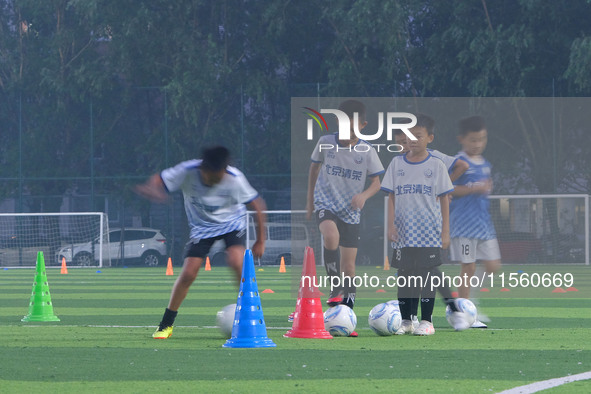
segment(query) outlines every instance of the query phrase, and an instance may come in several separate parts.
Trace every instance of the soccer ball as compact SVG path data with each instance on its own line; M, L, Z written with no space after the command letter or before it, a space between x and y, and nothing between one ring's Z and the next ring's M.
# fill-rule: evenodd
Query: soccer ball
M400 328L402 321L401 315L398 306L388 302L377 305L369 312L368 323L370 327L377 335L384 336L392 335Z
M469 327L473 324L477 317L477 310L474 304L469 299L461 298L457 298L455 301L457 308L461 314L465 328ZM446 318L449 324L453 327L454 325L451 320L453 312L449 306L446 307Z
M224 307L219 311L217 312L216 319L217 325L222 335L226 338L230 338L232 333L236 307L236 304L231 304Z
M396 300L391 300L387 302L386 303L391 305L398 309L399 311L399 302L396 298Z
M349 336L355 329L357 321L357 317L352 309L345 305L340 304L325 310L324 317L325 329L333 336Z

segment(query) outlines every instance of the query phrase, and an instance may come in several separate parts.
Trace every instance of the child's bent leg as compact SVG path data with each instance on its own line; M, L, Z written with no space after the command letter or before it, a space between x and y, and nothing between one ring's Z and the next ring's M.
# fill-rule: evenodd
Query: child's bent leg
M341 255L341 269L345 277L349 277L351 283L347 283L343 288L344 292L344 296L343 303L353 309L355 301L356 293L356 288L353 282L355 275L355 263L357 252L357 248L344 247L340 247Z
M324 262L328 277L340 275L340 267L338 247L339 245L339 232L336 223L331 220L324 220L319 225L319 229L323 237L324 247L323 253L324 255Z
M242 274L242 268L244 257L245 247L241 245L232 245L226 249L227 264L232 268L235 273L237 279L237 283L240 283L241 278Z

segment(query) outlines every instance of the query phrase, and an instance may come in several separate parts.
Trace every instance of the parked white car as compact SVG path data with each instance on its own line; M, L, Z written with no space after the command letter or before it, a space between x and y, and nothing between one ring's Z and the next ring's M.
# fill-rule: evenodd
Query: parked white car
M157 266L164 263L165 256L167 255L166 238L160 230L149 228L125 228L122 236L122 230L119 228L114 228L109 231L107 242L103 252L109 254L102 258L110 258L112 265L123 257L124 262L139 262L145 266ZM99 261L98 238L93 242L80 243L63 246L56 254L58 264L65 258L67 263L82 266L87 266L94 265Z
M291 265L292 260L298 264L302 264L306 246L309 246L309 237L307 227L302 224L281 223L267 222L265 225L265 252L260 261L255 261L255 264L268 265L280 265L282 256L286 265ZM216 241L213 245L209 253L212 265L225 265L225 247L223 241ZM249 229L250 239L249 247L252 247L256 238L255 226L251 224Z

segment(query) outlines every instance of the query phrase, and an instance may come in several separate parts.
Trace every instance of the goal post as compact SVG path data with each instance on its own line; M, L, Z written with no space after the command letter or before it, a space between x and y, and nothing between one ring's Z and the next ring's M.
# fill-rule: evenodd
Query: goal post
M106 249L108 229L108 218L105 212L77 212L75 213L0 213L0 267L10 268L19 267L34 267L36 263L36 256L39 251L43 252L46 266L60 266L63 257L68 264L75 263L75 265L100 267L111 265L110 255Z
M589 248L590 238L590 226L589 195L583 194L536 194L531 195L489 195L491 217L494 224L501 253L501 259L503 263L512 264L590 264ZM384 231L384 254L391 253L390 242L386 239L388 234ZM384 201L384 212L387 212L387 195ZM384 215L384 227L387 228L387 215Z

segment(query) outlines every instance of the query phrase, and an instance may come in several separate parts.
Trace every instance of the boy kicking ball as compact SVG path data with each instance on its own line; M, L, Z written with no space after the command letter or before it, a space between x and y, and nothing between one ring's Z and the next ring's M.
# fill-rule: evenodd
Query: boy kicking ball
M190 239L186 246L183 268L173 287L168 305L160 323L153 335L154 339L166 339L172 335L173 326L178 310L188 293L189 288L196 278L199 270L215 240L224 240L228 264L234 271L239 282L240 281L246 242L246 204L256 212L257 226L257 239L252 248L253 255L261 258L265 248L264 225L265 219L264 215L265 203L255 190L251 186L241 171L229 165L230 152L223 146L204 149L202 159L186 161L152 176L146 183L136 186L137 193L153 201L162 202L168 201L168 192L182 190L186 213L190 228Z

